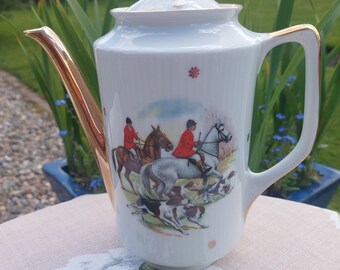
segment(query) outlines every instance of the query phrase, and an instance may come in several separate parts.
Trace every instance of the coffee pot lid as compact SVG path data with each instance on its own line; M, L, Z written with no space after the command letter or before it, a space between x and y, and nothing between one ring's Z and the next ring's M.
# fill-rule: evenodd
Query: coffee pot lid
M213 0L141 0L136 3L130 7L126 10L130 12L134 12L166 11L190 10L192 10L218 9L221 8L220 4Z

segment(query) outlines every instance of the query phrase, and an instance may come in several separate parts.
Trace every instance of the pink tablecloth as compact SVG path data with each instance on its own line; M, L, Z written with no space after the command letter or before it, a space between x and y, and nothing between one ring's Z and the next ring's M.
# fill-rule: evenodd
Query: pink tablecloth
M0 269L12 270L21 269L108 269L123 270L138 269L139 259L126 253L116 236L113 211L107 194L88 195L20 217L0 225ZM253 205L249 213L243 236L237 247L228 255L214 264L210 269L285 269L304 269L308 270L315 269L340 270L340 221L337 213L327 210L303 204L268 197L260 196Z

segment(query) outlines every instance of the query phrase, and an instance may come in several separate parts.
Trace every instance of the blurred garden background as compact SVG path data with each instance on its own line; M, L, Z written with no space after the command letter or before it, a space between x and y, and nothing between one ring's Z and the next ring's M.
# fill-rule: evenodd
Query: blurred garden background
M75 171L80 168L88 168L87 175L79 175L79 177L92 177L98 174L93 158L89 155L88 146L84 141L82 131L77 130L71 131L78 121L66 119L74 116L74 112L70 108L64 112L60 112L60 107L68 102L64 97L65 91L58 81L56 73L47 61L46 57L40 48L32 41L23 36L22 31L38 27L45 24L51 26L73 52L77 54L77 46L84 46L84 50L88 53L89 62L93 63L93 56L91 50L91 42L114 27L114 20L109 17L108 12L110 8L129 6L135 2L124 0L114 1L102 0L94 1L82 0L48 1L0 0L0 68L9 72L18 78L33 91L48 100L60 131L67 130L68 136L61 134L70 165L72 164L71 157L78 153L75 164ZM340 56L340 8L337 0L289 0L283 1L261 0L257 1L245 0L235 0L231 1L217 1L221 3L235 3L242 4L244 8L240 15L240 22L249 29L256 32L270 32L292 25L307 23L313 24L321 30L323 62L322 71L322 84L324 88L321 101L325 105L321 112L324 117L321 122L322 131L312 155L311 162L317 162L340 170L340 93L340 70L339 66ZM259 75L257 88L272 89L283 92L284 98L274 104L270 124L274 127L285 107L289 102L288 91L304 90L304 68L303 61L298 62L299 47L295 45L288 45L277 50L276 55L271 55ZM259 110L258 115L254 114L254 133L258 134L258 138L253 134L253 144L262 138L267 138L263 142L266 146L259 158L254 157L250 162L255 170L266 169L262 161L270 162L272 149L278 149L274 130L270 133L263 135L260 125L264 119L261 111L268 105L259 94L257 98L257 103L254 110ZM90 67L81 68L95 94L97 86L96 76ZM340 211L340 187L327 208ZM81 55L75 55L76 60L80 66L86 66L86 62ZM277 58L276 65L278 75L271 74L272 60ZM298 139L299 134L298 127L288 120L286 124L294 125L294 139ZM296 112L286 112L293 117L298 115L302 108L297 108ZM292 74L287 73L290 67L293 63L297 65ZM51 94L46 88L60 88ZM73 136L78 138L71 141L67 140ZM89 25L92 33L85 29ZM274 141L270 142L271 137Z

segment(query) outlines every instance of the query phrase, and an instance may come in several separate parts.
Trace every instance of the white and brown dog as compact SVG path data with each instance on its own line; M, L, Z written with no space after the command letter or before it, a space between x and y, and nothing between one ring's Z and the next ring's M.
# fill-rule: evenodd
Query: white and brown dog
M198 219L199 219L203 216L205 212L205 208L202 206L196 206L189 203L188 199L180 195L176 195L172 196L169 200L157 200L149 198L147 196L139 194L140 198L135 202L127 206L132 207L139 209L131 214L142 214L142 219L144 220L144 215L148 213L152 216L157 218L164 224L171 227L185 235L189 234L183 230L183 226L180 221L181 220L185 219L196 224L202 228L206 228L208 227L200 223Z
M227 177L228 178L223 178L223 179L208 187L208 192L211 194L224 196L230 193L232 189L232 187L230 183L230 179L234 176L236 175L236 171L231 171Z

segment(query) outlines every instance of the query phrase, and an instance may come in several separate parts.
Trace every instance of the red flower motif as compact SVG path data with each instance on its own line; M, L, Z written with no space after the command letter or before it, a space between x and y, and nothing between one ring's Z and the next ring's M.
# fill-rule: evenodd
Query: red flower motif
M197 66L193 67L192 66L190 70L189 71L189 77L193 78L193 79L198 77L198 76L200 73L200 68L199 70Z

